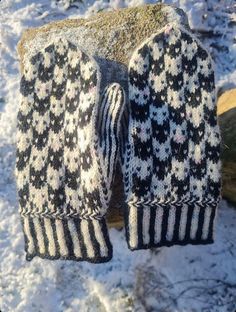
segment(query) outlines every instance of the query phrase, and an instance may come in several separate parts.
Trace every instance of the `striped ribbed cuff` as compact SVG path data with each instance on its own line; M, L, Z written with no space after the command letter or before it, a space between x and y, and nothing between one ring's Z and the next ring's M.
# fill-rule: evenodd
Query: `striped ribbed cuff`
M129 205L125 211L125 223L126 235L128 246L131 250L145 249L155 247L192 244L210 244L214 242L214 225L216 210L216 205L210 204L201 204L196 202L189 204L184 203L171 205L160 204L151 206L135 205Z
M56 260L54 259L81 261L86 261L94 263L100 263L109 261L112 257L112 246L109 239L108 230L105 219L81 219L77 218L61 219L54 219L46 217L33 216L21 216L21 220L23 228L25 242L26 260L31 261L36 256L47 259Z

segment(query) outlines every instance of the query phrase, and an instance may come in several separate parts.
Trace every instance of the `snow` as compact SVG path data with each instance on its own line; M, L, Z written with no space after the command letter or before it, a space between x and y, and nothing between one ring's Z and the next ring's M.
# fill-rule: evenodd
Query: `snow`
M139 5L145 2L141 0L92 0L74 3L71 8L68 1L64 0L62 6L48 0L32 1L24 0L4 0L0 5L1 44L0 73L0 221L0 311L31 312L43 311L47 312L102 311L174 311L178 312L187 311L234 311L236 307L236 210L223 200L218 213L215 244L203 246L176 246L152 250L132 252L128 250L123 231L112 229L110 233L114 251L113 261L103 264L93 264L68 261L52 261L35 258L30 262L25 261L23 238L18 211L14 175L16 117L19 94L19 62L16 50L16 46L24 29L39 26L58 19L88 16L99 10ZM236 59L235 24L236 17L233 8L233 1L201 0L197 1L185 0L173 0L164 2L176 5L184 9L188 15L190 26L195 29L205 45L209 48L216 63L217 79L217 87L225 89L236 85Z

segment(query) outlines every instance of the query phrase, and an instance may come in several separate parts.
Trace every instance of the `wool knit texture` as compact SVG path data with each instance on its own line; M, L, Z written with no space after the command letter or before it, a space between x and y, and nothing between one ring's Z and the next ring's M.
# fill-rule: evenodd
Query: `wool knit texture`
M118 141L120 120L124 105L124 91L118 84L114 83L108 86L100 97L100 73L98 65L93 58L63 38L53 42L25 63L24 70L21 81L21 99L18 117L16 173L19 201L19 208L25 241L26 259L30 261L35 255L42 258L97 262L104 262L110 260L112 256L112 246L109 239L105 216L109 204L119 145Z
M211 58L198 40L186 30L176 24L165 26L160 32L154 34L139 46L132 55L129 65L129 100L130 106L129 125L124 154L122 158L125 190L127 206L125 210L125 223L128 245L131 250L179 244L203 244L214 243L214 226L216 211L221 195L220 133L216 113L216 100L214 76Z

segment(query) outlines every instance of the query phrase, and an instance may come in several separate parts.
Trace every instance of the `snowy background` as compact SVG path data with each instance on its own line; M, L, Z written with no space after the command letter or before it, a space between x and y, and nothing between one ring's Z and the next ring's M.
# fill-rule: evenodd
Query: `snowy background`
M114 249L113 260L105 264L78 263L71 261L50 261L36 258L31 262L26 263L20 221L17 210L16 193L14 178L14 151L17 112L19 92L19 62L16 50L16 46L24 29L39 26L52 21L67 18L86 17L98 11L143 4L144 0L119 0L59 1L41 0L37 1L19 0L1 0L0 5L0 153L0 312L31 312L76 312L81 311L102 312L151 311L176 312L209 311L232 312L236 310L236 210L223 200L218 213L216 240L213 245L163 248L154 250L132 252L127 249L123 231L111 230L111 238ZM220 91L236 86L236 18L234 1L209 0L209 1L174 0L164 2L173 4L182 8L188 15L190 25L210 51L216 63L217 79L217 86ZM151 3L155 1L145 1Z

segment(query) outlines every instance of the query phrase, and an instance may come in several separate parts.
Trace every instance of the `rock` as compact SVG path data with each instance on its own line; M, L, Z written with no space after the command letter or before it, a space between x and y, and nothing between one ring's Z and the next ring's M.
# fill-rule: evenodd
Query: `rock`
M222 170L223 186L222 193L223 197L235 204L236 204L236 89L232 89L223 93L218 100L217 109L217 113L219 116L219 123L221 131L222 143L221 160L222 158Z

